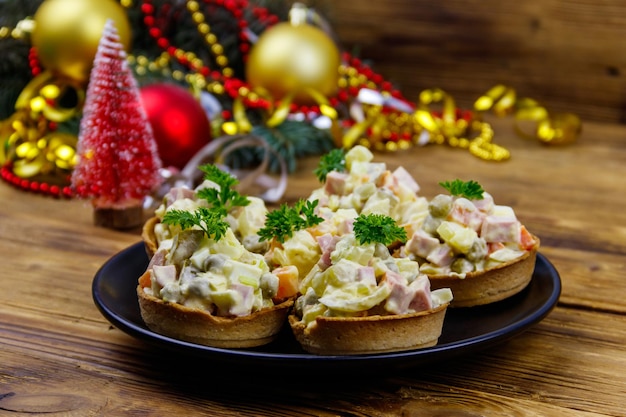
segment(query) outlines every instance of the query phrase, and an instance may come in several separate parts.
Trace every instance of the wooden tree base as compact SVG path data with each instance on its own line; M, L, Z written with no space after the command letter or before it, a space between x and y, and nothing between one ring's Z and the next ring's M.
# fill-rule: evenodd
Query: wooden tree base
M143 207L140 205L121 208L102 208L94 207L94 225L114 229L130 229L141 226L144 221L144 214Z

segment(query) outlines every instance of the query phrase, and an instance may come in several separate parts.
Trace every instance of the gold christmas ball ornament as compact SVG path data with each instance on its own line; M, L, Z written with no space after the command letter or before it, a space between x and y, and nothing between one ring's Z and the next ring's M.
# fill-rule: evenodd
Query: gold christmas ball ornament
M327 97L332 96L336 93L338 86L340 55L339 49L333 40L322 30L312 25L304 23L298 24L283 22L265 30L251 49L246 66L246 78L252 89L259 91L266 91L275 99L280 99L291 93L294 93L294 102L301 104L310 104L314 102L309 91L313 90Z
M31 37L32 44L36 49L38 57L44 68L59 76L66 77L82 83L87 83L105 23L109 18L114 21L122 44L128 51L131 40L131 27L125 10L116 0L45 0L37 10L33 18L34 26Z

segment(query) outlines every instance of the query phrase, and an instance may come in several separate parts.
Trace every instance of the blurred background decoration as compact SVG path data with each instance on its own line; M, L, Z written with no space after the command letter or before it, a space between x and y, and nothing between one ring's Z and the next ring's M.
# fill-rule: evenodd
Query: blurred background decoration
M511 117L517 125L531 121L531 129L520 133L548 145L573 143L581 130L581 118L607 122L625 122L624 105L626 52L621 44L626 26L626 6L611 1L598 5L590 1L548 0L511 4L492 1L398 2L327 1L211 0L7 0L0 2L0 129L2 178L19 187L57 196L73 196L68 179L76 162L75 148L92 61L105 19L114 19L138 84L166 167L174 174L218 137L248 135L261 140L266 146L243 146L229 153L222 162L233 169L247 169L268 161L268 172L295 171L299 158L325 153L333 148L363 144L375 150L390 152L431 143L465 149L483 160L504 161L512 155L498 143L484 113ZM219 152L206 157L220 160ZM199 117L196 102L205 113ZM182 90L171 90L172 83Z

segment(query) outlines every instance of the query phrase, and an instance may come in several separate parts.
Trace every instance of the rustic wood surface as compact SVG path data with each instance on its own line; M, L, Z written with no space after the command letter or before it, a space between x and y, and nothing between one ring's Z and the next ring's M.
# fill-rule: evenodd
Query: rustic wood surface
M0 182L0 254L0 415L119 416L209 415L214 416L343 416L479 416L626 416L626 285L624 281L626 253L626 126L587 123L577 144L564 147L548 147L514 136L511 119L494 120L497 141L512 150L512 160L500 163L483 162L462 150L433 145L396 154L376 155L391 166L404 165L414 174L422 187L421 194L430 197L439 192L438 181L459 177L478 180L502 204L510 204L530 230L542 238L541 252L556 266L562 277L562 295L556 308L541 322L503 344L440 363L372 378L342 378L332 375L316 380L278 368L270 381L267 374L240 376L236 368L229 375L212 373L212 363L201 363L172 353L161 352L111 326L92 302L91 285L95 273L111 256L139 241L138 231L122 232L93 226L91 205L80 201L54 199L16 189ZM290 179L286 201L294 201L318 185L311 172L317 160L301 160L298 171Z
M626 124L626 3L620 0L537 0L515 1L455 0L438 1L412 0L365 1L357 0L310 0L308 4L313 5L330 21L342 46L371 64L377 71L396 84L409 100L417 101L420 90L439 87L453 95L462 106L467 106L496 83L503 83L515 88L520 95L540 100L551 110L575 112L586 120Z

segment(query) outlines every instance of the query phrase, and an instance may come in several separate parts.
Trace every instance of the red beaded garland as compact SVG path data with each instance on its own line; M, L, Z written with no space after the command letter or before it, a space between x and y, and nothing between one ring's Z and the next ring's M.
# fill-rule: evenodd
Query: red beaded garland
M170 40L163 36L162 31L156 26L155 7L150 0L144 0L140 8L144 15L144 23L149 27L149 33L156 41L158 45L181 64L206 76L210 76L214 81L222 82L226 94L233 99L239 98L242 86L249 90L248 84L241 80L215 70L212 70L205 65L200 68L193 68L185 57L176 53L177 48L171 45ZM246 31L249 23L244 19L244 10L250 6L247 0L203 0L206 5L212 4L225 9L237 20L237 24L240 31L238 36L241 42L239 47L245 62L251 46ZM375 84L379 90L387 93L396 98L405 100L399 90L394 89L392 83L385 81L381 75L375 72L358 58L352 56L347 52L342 52L342 61L368 82ZM362 86L351 85L339 88L335 97L328 98L332 106L336 106L341 103L345 103L351 98L357 96ZM272 14L264 7L256 6L251 9L254 16L269 28L280 21L279 17ZM251 108L268 109L271 103L263 99L251 100L243 97L245 105ZM310 112L319 113L319 107L315 106L309 108L305 106L291 105L291 111L305 113ZM223 110L222 115L227 121L232 113Z
M0 177L6 182L14 186L23 190L38 193L57 198L74 198L74 192L70 185L63 186L55 185L51 185L47 183L34 180L30 180L22 178L13 173L11 164L7 162L0 170Z

